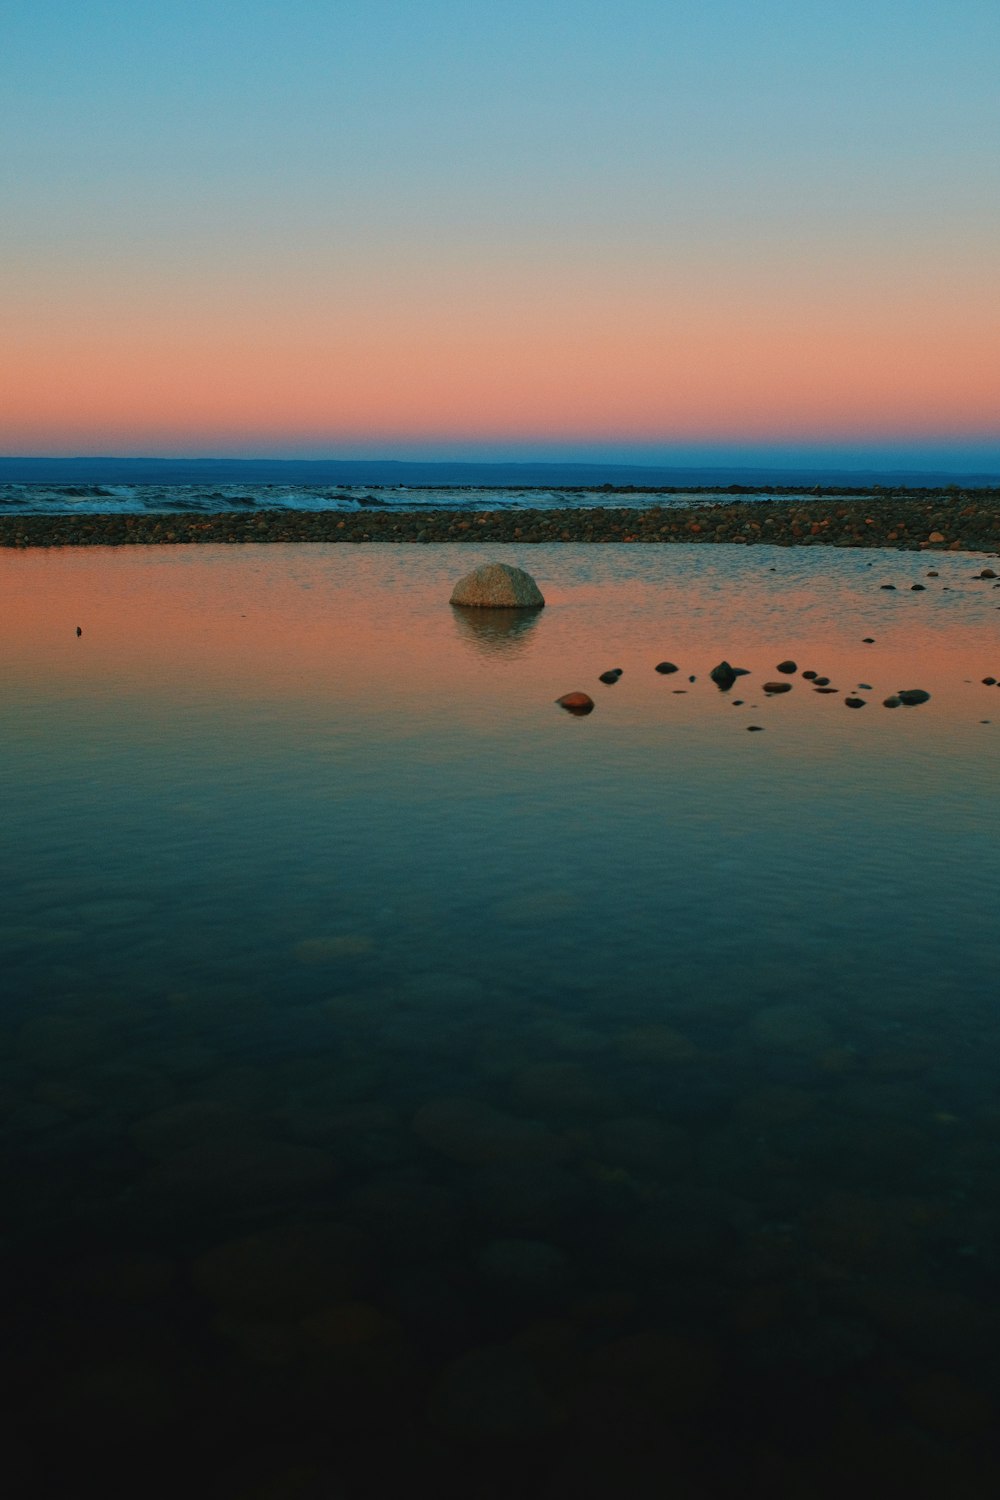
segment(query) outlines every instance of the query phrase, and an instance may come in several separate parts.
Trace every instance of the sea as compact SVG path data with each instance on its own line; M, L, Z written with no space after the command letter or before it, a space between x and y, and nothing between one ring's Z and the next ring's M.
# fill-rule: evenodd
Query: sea
M725 490L665 491L559 487L392 486L261 484L52 484L0 482L0 514L147 514L170 513L216 514L245 512L256 508L270 510L355 512L374 507L393 512L450 509L476 512L515 509L564 509L613 505L617 508L681 507L732 501L733 495ZM779 497L785 501L815 501L815 496L807 491L797 494L782 489ZM777 498L777 494L761 489L739 499L761 501Z
M967 1500L1000 1494L996 1414L1000 1391L1000 973L995 894L1000 885L1000 588L968 553L705 546L248 546L27 549L0 553L0 861L0 1129L3 1141L4 1475L9 1495L210 1496L215 1500L373 1500L423 1492L447 1500L841 1499L856 1490ZM535 611L459 610L448 603L458 572L497 559L531 570L547 602ZM49 503L166 504L163 491L51 498ZM557 699L586 692L592 712L567 714ZM742 674L723 688L710 675L723 658Z

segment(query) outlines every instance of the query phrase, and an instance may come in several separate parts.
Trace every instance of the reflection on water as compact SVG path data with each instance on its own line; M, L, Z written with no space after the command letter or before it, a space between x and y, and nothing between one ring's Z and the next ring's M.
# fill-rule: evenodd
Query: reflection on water
M457 633L486 655L505 653L518 654L524 651L528 644L527 638L537 625L542 609L476 608L452 606L452 613Z
M996 596L961 556L934 559L940 578L914 594L925 561L900 554L562 547L510 554L539 578L550 605L509 638L469 634L446 601L474 549L312 547L15 554L2 557L5 904L0 920L7 1281L15 1304L5 1343L5 1398L18 1438L7 1459L17 1493L73 1493L81 1473L100 1476L106 1494L375 1497L425 1485L441 1496L843 1495L858 1474L884 1471L911 1494L993 1494L997 1262L996 943L991 897L999 875L995 765ZM576 721L553 704L571 690L590 692L596 711ZM726 694L707 675L723 657L751 670ZM929 703L887 712L880 699L898 688L924 687ZM761 687L791 657L793 690L770 698ZM830 677L839 694L817 695L803 670Z

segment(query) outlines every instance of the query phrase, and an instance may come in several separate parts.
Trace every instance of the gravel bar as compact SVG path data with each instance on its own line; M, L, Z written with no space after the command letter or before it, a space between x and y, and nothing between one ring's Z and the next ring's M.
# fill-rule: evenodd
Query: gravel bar
M0 516L0 546L16 548L30 547L331 542L372 543L663 543L683 542L897 548L903 550L997 551L1000 546L1000 489L967 495L927 492L891 497L811 499L808 503L779 500L738 501L673 508L638 509L609 506L556 509L507 508L493 511L432 510L409 513L371 508L349 513L257 509L246 513L192 513L16 515Z

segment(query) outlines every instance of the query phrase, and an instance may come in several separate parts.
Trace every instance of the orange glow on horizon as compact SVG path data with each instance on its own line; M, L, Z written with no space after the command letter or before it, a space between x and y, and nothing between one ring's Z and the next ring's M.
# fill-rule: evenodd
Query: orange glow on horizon
M893 296L883 288L754 285L749 278L722 286L718 268L694 285L650 270L599 295L598 277L568 270L563 285L553 273L525 285L484 267L452 286L426 271L409 286L365 283L337 291L246 283L212 298L180 281L159 304L106 286L79 306L43 304L30 296L7 330L0 451L183 449L304 443L450 440L699 442L868 440L912 436L978 436L995 431L1000 380L1000 315L969 288L945 300L921 301L915 286Z

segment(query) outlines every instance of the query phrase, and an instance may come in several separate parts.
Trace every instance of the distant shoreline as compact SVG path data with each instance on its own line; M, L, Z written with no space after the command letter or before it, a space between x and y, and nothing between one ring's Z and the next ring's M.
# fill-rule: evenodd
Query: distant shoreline
M1000 486L1000 471L994 457L959 467L956 462L887 465L865 460L822 463L788 456L768 462L670 463L629 463L604 460L562 461L359 459L166 458L151 456L86 455L62 457L0 455L0 483L111 485L255 484L356 486L420 488L621 489L638 491L801 490L821 486L824 490L921 489L952 487L978 490Z
M771 500L646 509L602 507L559 509L381 511L377 507L349 513L258 509L245 514L158 513L138 514L0 515L0 546L7 548L268 543L613 543L668 544L681 542L899 548L905 550L997 551L1000 546L1000 490L955 494L932 492L856 497L841 494L793 501Z

